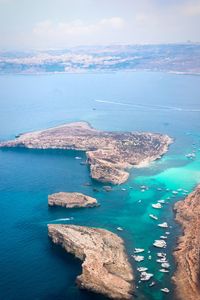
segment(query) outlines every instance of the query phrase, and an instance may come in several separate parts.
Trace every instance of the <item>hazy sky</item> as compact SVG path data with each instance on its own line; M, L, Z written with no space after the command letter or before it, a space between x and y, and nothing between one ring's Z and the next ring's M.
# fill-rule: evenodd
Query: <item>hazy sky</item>
M196 42L200 42L200 0L54 0L0 0L0 49L26 49L35 48L39 49L52 48L61 48L76 45L124 43L158 43L181 42L189 40Z

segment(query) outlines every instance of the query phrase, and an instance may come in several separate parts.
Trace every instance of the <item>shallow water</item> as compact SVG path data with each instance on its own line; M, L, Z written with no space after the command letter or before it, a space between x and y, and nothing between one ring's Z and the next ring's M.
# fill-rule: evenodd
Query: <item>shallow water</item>
M115 232L124 238L128 253L132 255L134 246L145 248L145 261L138 264L149 268L150 272L154 273L157 284L150 289L146 283L139 283L137 274L138 299L158 300L165 299L174 299L173 288L170 279L174 269L174 262L171 254L181 230L174 221L173 208L174 202L185 197L181 190L174 198L172 191L182 188L190 192L200 180L200 129L199 123L200 111L199 90L200 78L195 76L183 76L155 73L126 73L109 74L79 74L32 76L1 76L0 85L0 138L5 140L13 137L19 133L53 126L67 122L82 120L89 121L94 127L104 130L121 130L152 131L166 133L176 139L166 155L146 168L132 170L129 181L122 186L116 186L111 193L102 191L102 185L90 179L88 167L80 165L80 161L75 159L77 155L85 158L84 152L49 150L44 151L19 149L0 150L0 258L0 298L8 300L38 299L45 300L80 299L84 300L95 299L99 300L105 298L87 292L78 290L75 284L75 278L81 271L80 262L72 256L67 254L58 246L52 244L47 235L47 223L78 224L106 228ZM47 194L60 191L78 191L96 197L102 205L97 208L68 210L60 208L47 208ZM156 249L151 245L165 230L156 226L166 220L171 225L166 252L172 266L169 274L159 273L159 265L155 261ZM162 209L157 211L150 206L160 199L167 199L168 204L164 204ZM163 295L160 291L160 287L169 287L172 292L168 295ZM185 154L196 151L196 157L193 161L185 157ZM158 214L159 222L149 218L149 213ZM143 193L140 188L141 185L147 185L149 189ZM120 233L115 229L119 226L125 230ZM147 251L151 251L152 259L148 260ZM93 192L93 186L99 188L100 192ZM91 182L92 186L84 186L84 182ZM137 264L130 258L135 269Z

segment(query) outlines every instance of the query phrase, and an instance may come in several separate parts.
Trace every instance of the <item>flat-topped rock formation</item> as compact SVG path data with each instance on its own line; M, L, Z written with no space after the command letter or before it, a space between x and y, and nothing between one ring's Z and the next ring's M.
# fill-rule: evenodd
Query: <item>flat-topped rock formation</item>
M184 201L177 202L175 205L176 215L176 220L182 225L183 231L183 235L179 239L177 248L174 253L175 258L177 263L177 269L173 278L176 288L176 292L178 299L183 300L200 300L200 184L194 192L189 195Z
M85 195L81 193L73 192L74 193L64 192L58 192L60 193L55 193L48 196L48 205L51 206L60 206L68 208L72 208L89 207L93 207L98 206L97 200L95 198Z
M48 233L53 242L60 245L69 253L73 254L82 261L82 274L77 277L77 283L80 288L101 294L113 299L131 299L133 290L133 272L127 257L122 239L115 234L107 230L82 226L68 225L48 225Z
M41 149L72 149L86 151L86 153L90 167L91 177L102 182L109 182L115 184L120 184L126 181L129 176L127 169L136 166L143 165L157 159L167 151L168 147L172 140L169 136L155 133L141 132L143 133L133 132L111 132L95 130L88 123L82 122L76 122L41 131L26 133L19 136L14 140L0 143L0 147L21 147Z

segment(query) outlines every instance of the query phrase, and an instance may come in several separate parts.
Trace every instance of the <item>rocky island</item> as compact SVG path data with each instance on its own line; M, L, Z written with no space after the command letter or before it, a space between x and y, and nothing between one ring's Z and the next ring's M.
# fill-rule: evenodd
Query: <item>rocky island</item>
M172 139L168 135L164 135L156 133L142 132L116 132L100 131L93 128L86 122L76 122L41 131L26 133L19 136L14 140L0 143L0 147L21 147L39 149L69 149L86 151L87 158L90 168L91 177L101 182L109 182L113 184L120 184L126 181L129 177L128 168L141 166L159 158L168 150L168 146L172 143Z
M176 287L176 292L178 299L183 300L200 300L200 184L194 192L189 195L184 201L180 201L175 204L176 219L181 225L183 229L183 235L179 238L178 245L174 253L175 258L177 263L177 269L173 278L173 281Z
M48 205L51 206L60 206L68 208L72 208L89 207L93 207L98 206L97 200L95 198L85 195L81 193L73 192L74 193L64 192L58 192L60 193L55 193L48 196Z
M77 283L80 288L84 289L104 295L112 299L131 299L134 287L133 282L133 273L124 248L124 244L121 238L107 230L82 226L68 225L58 225L50 224L48 227L48 233L53 242L60 245L69 253L73 254L82 261L82 274L77 277Z

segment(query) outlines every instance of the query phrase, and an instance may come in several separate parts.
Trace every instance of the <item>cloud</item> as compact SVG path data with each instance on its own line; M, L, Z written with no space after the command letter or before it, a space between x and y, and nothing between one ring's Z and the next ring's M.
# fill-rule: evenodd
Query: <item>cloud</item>
M48 20L43 21L36 24L33 29L33 35L36 39L39 38L42 40L46 40L52 41L54 39L57 43L62 45L66 43L66 41L74 43L79 40L83 43L85 38L86 40L89 36L92 40L96 35L105 34L111 31L118 31L123 29L125 25L125 21L119 17L113 17L109 18L105 18L95 23L86 24L86 23L80 20L75 20L71 22L59 22L55 23Z
M190 1L190 2L185 4L184 6L183 4L182 10L183 14L187 15L185 16L189 16L193 17L196 16L200 16L200 1Z

